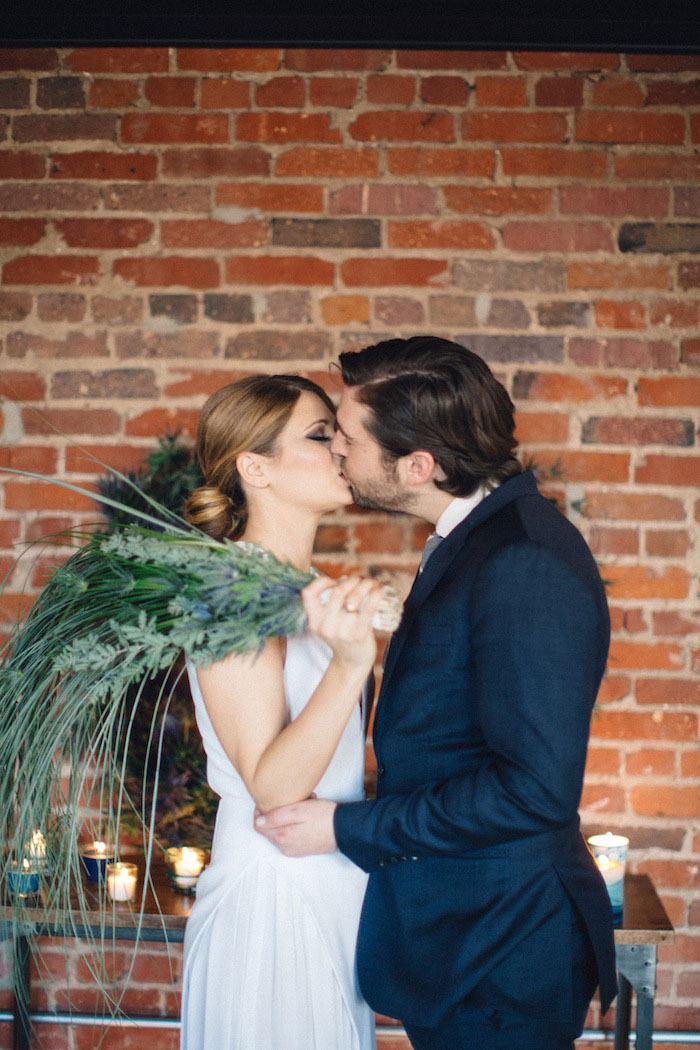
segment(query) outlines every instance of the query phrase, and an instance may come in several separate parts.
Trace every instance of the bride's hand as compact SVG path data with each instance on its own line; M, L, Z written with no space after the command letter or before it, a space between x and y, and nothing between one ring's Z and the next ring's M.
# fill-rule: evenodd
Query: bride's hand
M359 668L368 674L374 663L377 648L372 624L372 620L382 598L382 586L375 580L354 575L335 582L327 577L319 577L302 590L302 599L310 628L327 642L333 653L335 661L349 668Z

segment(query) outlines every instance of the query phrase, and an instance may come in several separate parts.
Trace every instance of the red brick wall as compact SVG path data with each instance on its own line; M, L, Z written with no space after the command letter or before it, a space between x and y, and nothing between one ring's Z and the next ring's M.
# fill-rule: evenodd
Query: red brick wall
M2 412L0 463L91 484L96 472L77 445L122 468L136 464L158 434L178 425L190 433L205 394L246 371L302 370L331 383L326 367L341 349L391 335L431 331L462 341L490 361L516 401L522 447L542 466L560 462L564 476L556 485L609 579L614 642L593 731L583 808L587 828L625 830L632 840L632 868L651 873L678 932L675 947L661 951L658 1026L700 1029L700 982L698 684L697 524L700 276L700 61L697 57L600 54L126 48L0 52L0 209ZM326 566L385 566L407 587L425 529L406 520L355 513L340 515L320 532L319 555ZM95 516L88 501L43 483L7 479L0 504L0 574L8 570L19 543ZM22 605L23 573L17 570L1 600L5 621ZM166 1009L173 989L157 983L152 1009Z

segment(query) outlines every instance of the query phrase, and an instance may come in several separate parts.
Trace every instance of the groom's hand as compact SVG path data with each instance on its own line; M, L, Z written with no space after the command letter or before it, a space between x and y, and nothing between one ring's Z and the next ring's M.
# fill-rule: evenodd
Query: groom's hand
M254 820L255 829L269 840L285 855L297 857L323 853L334 852L337 848L333 824L333 816L337 803L330 800L315 798L273 809L264 814L256 809Z

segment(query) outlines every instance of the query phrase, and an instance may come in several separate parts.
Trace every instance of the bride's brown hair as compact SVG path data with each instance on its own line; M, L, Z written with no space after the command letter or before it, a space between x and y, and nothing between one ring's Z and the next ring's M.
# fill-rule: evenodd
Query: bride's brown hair
M212 394L203 407L198 421L195 448L205 483L191 494L185 505L185 518L217 541L227 537L234 540L241 536L245 528L248 511L245 496L236 465L236 458L245 451L266 455L274 454L279 436L288 420L301 393L309 392L320 398L335 416L335 406L325 391L310 380L294 375L256 375L229 384Z

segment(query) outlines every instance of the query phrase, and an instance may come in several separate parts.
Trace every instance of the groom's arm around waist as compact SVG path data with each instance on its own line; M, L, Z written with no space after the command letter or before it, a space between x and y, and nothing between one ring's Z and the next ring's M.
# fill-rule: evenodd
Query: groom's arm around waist
M590 715L607 651L609 625L593 587L542 545L527 543L508 546L486 561L471 595L469 689L486 746L483 760L456 775L434 779L408 791L365 802L342 804L335 810L334 825L338 847L366 872L406 858L460 855L564 826L576 815L583 779ZM411 755L402 754L399 761L410 768ZM439 679L435 685L439 718ZM411 747L421 748L420 738Z

